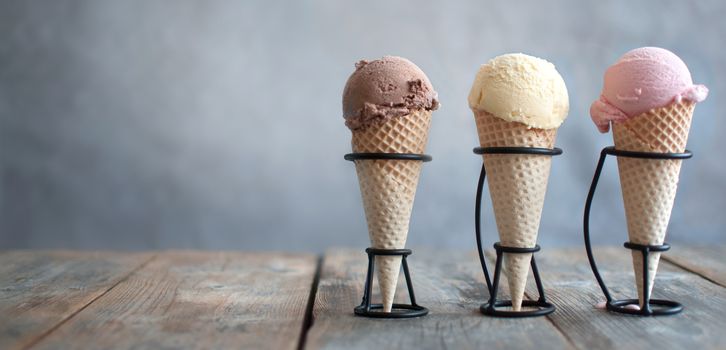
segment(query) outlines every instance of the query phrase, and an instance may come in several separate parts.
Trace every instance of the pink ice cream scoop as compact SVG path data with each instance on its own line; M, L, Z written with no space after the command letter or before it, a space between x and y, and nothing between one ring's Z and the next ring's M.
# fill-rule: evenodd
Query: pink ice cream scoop
M607 69L604 78L604 85L600 98L591 105L590 114L599 131L604 133L609 131L611 121L622 121L641 114L655 108L665 107L673 102L679 102L684 99L696 102L702 102L708 95L708 89L703 85L694 85L689 70L683 61L673 53L665 49L654 47L644 47L629 51L614 64Z

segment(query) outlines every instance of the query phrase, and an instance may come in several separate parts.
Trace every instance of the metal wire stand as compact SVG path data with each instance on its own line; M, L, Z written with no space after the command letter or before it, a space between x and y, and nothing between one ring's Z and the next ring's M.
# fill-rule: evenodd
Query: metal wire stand
M367 248L366 251L368 255L368 268L364 290L363 298L361 304L354 309L355 315L376 318L408 318L424 316L430 311L426 308L417 304L407 262L407 256L413 253L410 249L383 249ZM393 311L384 313L382 304L371 304L372 280L375 267L375 256L402 256L402 265L411 304L393 304Z
M475 229L478 253L490 297L488 302L480 306L480 310L483 314L498 317L520 318L525 317L542 316L555 312L555 306L547 302L534 255L531 260L531 267L539 295L538 300L523 300L522 306L535 308L534 310L520 311L514 311L498 310L497 307L510 307L512 304L511 300L496 300L501 272L503 253L514 254L535 253L541 250L539 244L532 248L505 247L498 242L493 245L496 252L496 261L493 282L490 278L483 251L481 235L481 207L483 187L486 176L485 164L482 166L477 188L475 210ZM545 148L517 147L476 147L473 152L480 155L487 154L526 154L546 156L554 156L562 154L562 150L558 148L551 149Z
M687 150L683 153L662 153L640 152L617 150L612 146L602 149L585 205L584 218L583 222L585 247L590 265L598 283L606 299L606 306L607 310L623 314L643 316L673 315L683 311L683 306L679 303L674 301L650 298L650 293L648 257L650 252L663 252L669 250L671 246L666 243L659 245L644 245L627 242L623 246L628 249L641 251L643 259L643 280L644 306L638 310L629 305L639 306L639 299L628 299L614 300L611 296L605 283L599 271L593 255L590 237L589 222L592 201L607 155L653 160L660 160L677 159L682 160L691 158L693 154Z
M426 308L417 304L407 261L407 257L413 253L410 249L386 249L366 248L366 252L368 256L368 267L364 289L364 293L361 304L354 308L355 315L359 316L375 318L390 318L394 319L409 318L424 316L430 311ZM393 303L391 312L383 312L383 304L372 304L371 301L373 275L375 270L375 256L402 256L402 265L411 304L401 304ZM349 161L364 160L404 160L428 162L432 160L431 156L423 154L379 153L352 153L344 155L344 159Z

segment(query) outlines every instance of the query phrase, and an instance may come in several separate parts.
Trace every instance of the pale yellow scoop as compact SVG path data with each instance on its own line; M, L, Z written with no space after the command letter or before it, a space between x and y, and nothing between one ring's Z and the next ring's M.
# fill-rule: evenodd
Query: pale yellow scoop
M469 106L474 110L482 110L504 120L522 123L532 128L550 129L559 127L566 117L569 110L569 100L566 85L552 63L542 59L518 53L498 56L481 66L477 74L468 98Z

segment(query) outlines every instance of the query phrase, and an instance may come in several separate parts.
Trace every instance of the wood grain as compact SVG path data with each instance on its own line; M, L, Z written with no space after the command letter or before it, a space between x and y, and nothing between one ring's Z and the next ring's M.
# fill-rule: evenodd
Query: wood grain
M98 298L151 258L151 254L129 254L102 252L68 252L10 251L0 253L0 349L18 349L28 346L41 338Z
M316 256L297 254L178 251L161 253L152 261L60 327L38 344L37 348L118 348L123 349L196 348L291 349L296 348L301 335L304 316L316 267Z
M592 307L604 298L587 263L584 249L544 249L537 256L547 295L559 309L548 317L524 319L501 319L482 316L477 307L488 297L475 253L447 252L419 249L409 259L418 301L432 311L428 317L404 320L384 320L355 317L351 309L360 303L367 260L365 254L356 250L333 250L326 254L314 303L312 326L307 333L306 311L316 273L316 256L301 254L178 251L161 253L3 252L0 261L0 349L30 348L297 348L302 338L306 348L480 348L679 349L683 348L724 349L722 334L726 326L726 288L717 284L722 282L724 247L674 247L660 266L653 296L683 302L686 311L676 316L645 318L619 315ZM635 295L630 253L621 247L595 248L596 259L613 296L620 299ZM400 280L397 300L408 302L404 282ZM537 295L531 280L526 293L531 297ZM501 295L506 296L506 282L502 280Z
M684 246L674 244L671 250L661 255L663 260L664 259L685 269L700 275L709 280L722 286L726 287L726 245L702 246Z
M622 315L594 308L595 304L604 298L588 265L584 249L543 251L538 259L548 297L559 309L549 317L554 323L580 349L683 349L695 347L699 349L723 349L726 343L723 336L726 325L726 289L691 273L666 262L660 264L653 293L654 297L680 301L685 307L684 312L678 315L646 318ZM603 276L614 299L635 298L636 294L630 252L623 248L595 248L595 256Z
M307 336L307 349L335 348L358 349L374 349L405 348L428 349L450 348L463 349L485 348L490 349L522 349L541 348L545 343L548 348L565 349L572 348L567 340L547 318L505 319L486 317L479 313L478 307L488 296L484 286L484 279L476 256L472 253L431 251L419 249L410 258L410 265L417 301L430 309L430 314L424 318L392 320L371 319L353 316L353 308L360 303L367 264L366 255L359 251L347 250L333 250L326 254L323 266L314 308L314 323ZM408 302L405 284L401 278L396 301Z

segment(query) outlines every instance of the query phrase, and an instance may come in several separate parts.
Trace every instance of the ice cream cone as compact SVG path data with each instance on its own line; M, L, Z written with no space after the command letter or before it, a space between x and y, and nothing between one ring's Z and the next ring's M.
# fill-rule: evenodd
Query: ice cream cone
M622 157L618 157L618 165L630 243L649 245L659 245L663 244L675 197L681 164L681 160L654 160ZM661 108L656 108L622 122L613 122L613 136L616 149L621 150L666 153L684 153L695 102L684 100ZM641 252L633 250L632 255L635 277L640 305L644 307L643 272L643 258ZM650 252L648 260L649 294L652 289L660 257L660 252Z
M420 154L424 153L429 131L431 112L439 107L437 94L424 72L412 62L404 58L395 56L385 56L381 59L370 61L362 60L355 64L356 69L346 83L343 93L343 115L346 125L352 132L352 148L354 153L391 153ZM405 247L411 213L422 161L393 159L355 160L368 227L372 247L382 249L401 249ZM376 256L376 269L383 302L383 312L391 312L402 256Z
M422 163L414 160L355 160L356 168L367 221L370 240L373 248L390 249L403 249L407 238L410 217ZM403 153L424 154L430 125L431 111L419 110L400 117L392 118L364 129L353 131L352 144L353 151L357 153ZM377 256L376 261L376 269L385 313L390 312L393 304L401 263L401 256Z
M532 248L536 245L539 226L551 164L551 158L546 156L519 154L487 154L483 156L488 179L488 183L501 244L508 247ZM544 129L530 128L526 125L518 122L506 121L484 111L474 110L481 147L530 147L553 148L557 129ZM530 265L532 254L510 254L504 253L504 272L507 278L512 302L512 308L516 311L520 311Z

